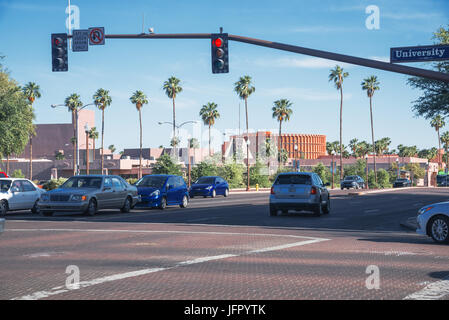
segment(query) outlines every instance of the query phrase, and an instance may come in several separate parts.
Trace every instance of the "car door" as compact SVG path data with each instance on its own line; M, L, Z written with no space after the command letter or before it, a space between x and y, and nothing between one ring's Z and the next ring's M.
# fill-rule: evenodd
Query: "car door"
M16 210L25 209L26 207L26 203L25 196L21 182L18 180L14 180L11 184L10 190L9 191L11 195L10 199L8 201L8 205L11 211L12 210Z
M181 177L177 177L178 183L178 195L179 195L178 199L180 204L182 203L183 198L186 194L188 190L187 191L187 186L183 178Z
M120 208L124 205L127 194L127 192L124 187L120 180L116 177L112 177L113 190L114 198L114 202L116 207Z
M103 183L103 187L97 195L98 205L99 208L110 208L114 207L114 196L115 198L112 181L111 177L105 177Z
M166 184L167 196L167 203L170 204L176 204L179 202L178 197L179 196L177 190L176 185L177 185L175 177L169 177Z
M223 181L220 177L216 178L215 183L216 189L216 193L217 195L221 195L224 194L224 186Z
M324 184L319 176L315 174L315 182L317 186L320 190L322 197L322 201L327 201L328 197L329 197L329 193L327 189L324 185Z
M22 184L22 188L24 195L24 204L26 209L31 209L38 198L39 198L38 191L33 185L32 183L26 180L21 180L20 183Z

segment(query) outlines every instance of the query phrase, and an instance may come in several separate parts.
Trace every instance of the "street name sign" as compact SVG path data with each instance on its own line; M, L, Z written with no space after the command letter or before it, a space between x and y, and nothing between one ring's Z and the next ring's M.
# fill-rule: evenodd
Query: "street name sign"
M104 45L105 43L105 36L104 27L94 27L88 29L89 33L89 45Z
M72 35L72 51L75 52L88 51L89 37L89 32L86 28L86 30L81 30L77 29L79 30L73 30Z
M431 45L427 46L402 47L390 48L390 63L396 63L419 62L449 60L449 45Z

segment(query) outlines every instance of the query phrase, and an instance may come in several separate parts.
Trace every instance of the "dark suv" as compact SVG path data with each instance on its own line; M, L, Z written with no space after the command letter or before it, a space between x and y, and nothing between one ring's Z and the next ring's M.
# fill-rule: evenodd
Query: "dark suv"
M365 183L364 179L357 175L353 175L351 176L347 176L342 180L340 184L341 186L341 190L346 189L344 188L351 189L351 188L358 189L364 189L365 187Z

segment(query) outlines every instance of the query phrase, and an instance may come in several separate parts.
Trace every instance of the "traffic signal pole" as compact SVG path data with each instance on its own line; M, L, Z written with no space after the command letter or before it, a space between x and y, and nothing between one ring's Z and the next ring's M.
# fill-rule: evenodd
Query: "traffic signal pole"
M229 34L227 39L231 40L285 51L331 60L357 65L387 71L414 76L422 77L440 81L449 82L449 74L430 70L395 64L369 59L319 50L281 43L234 35ZM104 38L113 39L212 39L212 33L189 33L187 34L106 34ZM67 36L71 39L71 34Z

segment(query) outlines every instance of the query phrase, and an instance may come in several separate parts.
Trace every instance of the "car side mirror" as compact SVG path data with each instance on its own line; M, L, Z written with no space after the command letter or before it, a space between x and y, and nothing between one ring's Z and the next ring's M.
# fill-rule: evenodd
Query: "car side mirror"
M105 187L104 186L103 191L111 190L113 188L109 187Z

